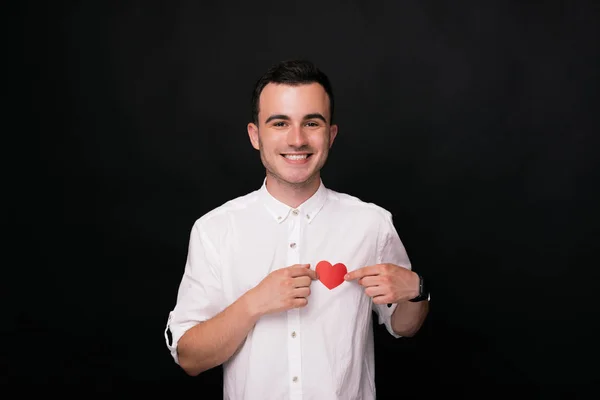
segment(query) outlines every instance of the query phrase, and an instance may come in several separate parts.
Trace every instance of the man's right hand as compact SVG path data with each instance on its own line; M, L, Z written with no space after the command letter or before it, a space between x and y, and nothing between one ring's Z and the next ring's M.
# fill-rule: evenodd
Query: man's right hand
M310 269L310 264L296 264L288 267L273 271L268 275L255 287L250 290L246 293L248 304L252 312L260 316L268 314L286 311L290 309L303 307L307 305L312 281L318 279L315 271Z

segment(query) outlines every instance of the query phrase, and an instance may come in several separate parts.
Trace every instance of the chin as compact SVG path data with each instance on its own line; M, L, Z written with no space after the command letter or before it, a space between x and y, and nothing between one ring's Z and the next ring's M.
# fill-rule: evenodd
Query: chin
M301 177L295 177L287 179L285 180L291 184L298 185L302 185L310 183L314 181L315 177L315 175L309 175L311 176Z
M306 184L310 182L314 179L314 174L303 176L294 175L278 174L274 174L274 175L277 179L286 183L290 185L301 185Z

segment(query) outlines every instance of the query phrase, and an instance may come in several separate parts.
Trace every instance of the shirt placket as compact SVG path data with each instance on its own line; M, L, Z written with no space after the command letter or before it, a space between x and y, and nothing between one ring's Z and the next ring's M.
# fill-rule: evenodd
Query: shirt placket
M300 312L298 307L287 311L288 333L288 351L289 369L290 391L290 399L295 400L302 399L301 353L301 345L300 336L301 332L300 325ZM290 217L287 256L287 265L289 266L300 263L299 251L301 246L300 240L301 222L298 217L299 213L298 210L292 210Z

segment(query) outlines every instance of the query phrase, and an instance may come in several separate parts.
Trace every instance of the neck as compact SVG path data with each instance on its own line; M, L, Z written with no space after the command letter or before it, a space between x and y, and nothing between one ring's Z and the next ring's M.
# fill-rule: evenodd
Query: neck
M296 208L307 200L316 193L320 185L320 177L318 174L310 178L308 181L296 184L291 184L282 180L271 174L267 173L266 180L266 187L269 193L276 199L292 208Z

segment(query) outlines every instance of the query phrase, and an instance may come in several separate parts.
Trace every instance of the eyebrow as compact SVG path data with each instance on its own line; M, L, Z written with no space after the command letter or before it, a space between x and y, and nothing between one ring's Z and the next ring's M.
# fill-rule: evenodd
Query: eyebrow
M326 123L327 122L325 118L322 114L318 113L311 113L313 114L308 114L304 116L303 120L314 119L319 119ZM277 114L275 115L271 115L265 122L265 124L273 120L278 119L289 121L290 117L286 115L281 114Z

